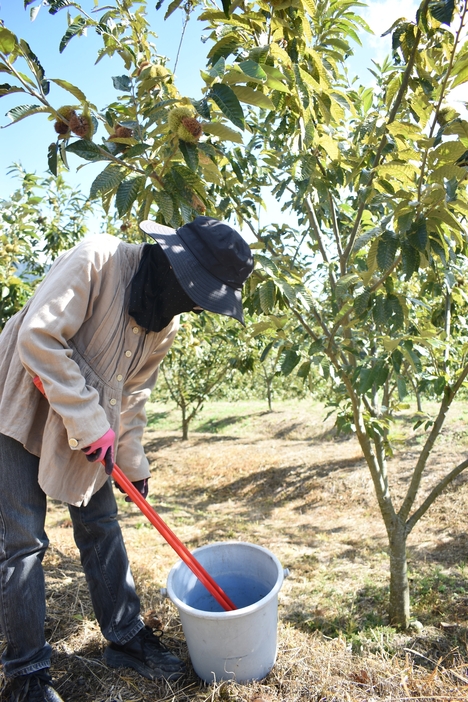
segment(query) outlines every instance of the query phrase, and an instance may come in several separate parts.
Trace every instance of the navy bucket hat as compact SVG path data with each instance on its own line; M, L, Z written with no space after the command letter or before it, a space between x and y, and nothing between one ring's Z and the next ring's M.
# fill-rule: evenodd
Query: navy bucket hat
M192 222L184 225L176 230L149 220L140 223L140 228L160 245L167 257L180 284L189 297L199 306L208 311L233 317L244 324L241 290L243 285L253 270L253 257L249 246L238 232L227 224L206 216L199 216Z

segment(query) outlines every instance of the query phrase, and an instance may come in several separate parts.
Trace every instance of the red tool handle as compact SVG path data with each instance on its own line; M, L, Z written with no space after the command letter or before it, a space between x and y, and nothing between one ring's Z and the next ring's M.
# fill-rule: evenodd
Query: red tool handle
M142 512L156 528L164 538L218 602L227 612L238 609L216 582L172 531L117 465L118 464L114 464L112 475L119 485L129 496ZM32 381L45 397L46 395L40 378L37 375Z
M238 609L212 577L196 559L182 542L178 538L122 471L117 464L114 464L112 475L121 488L124 490L175 551L223 608L226 612Z

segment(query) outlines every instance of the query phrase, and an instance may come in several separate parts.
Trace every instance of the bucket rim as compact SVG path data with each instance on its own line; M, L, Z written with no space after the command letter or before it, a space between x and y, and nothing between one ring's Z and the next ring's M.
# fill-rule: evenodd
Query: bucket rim
M181 559L172 567L167 580L167 593L169 598L177 608L193 616L205 619L216 619L228 617L230 619L247 616L278 594L284 580L284 570L277 556L267 548L254 543L239 541L218 541L198 547L191 552L195 555L203 550L218 546L247 546L267 554L273 561L277 568L278 576L274 586L264 597L248 606L238 609L229 611L213 612L198 609L189 605L181 600L174 592L172 586L172 580L175 576L176 571L183 567L189 568Z

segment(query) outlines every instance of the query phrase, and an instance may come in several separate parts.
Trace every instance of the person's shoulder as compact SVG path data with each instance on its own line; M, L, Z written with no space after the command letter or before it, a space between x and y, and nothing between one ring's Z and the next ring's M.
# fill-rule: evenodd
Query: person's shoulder
M110 234L96 234L94 235L89 235L77 244L71 251L81 258L85 258L99 267L107 262L113 261L116 265L122 260L134 257L139 257L143 244L134 244L126 242Z

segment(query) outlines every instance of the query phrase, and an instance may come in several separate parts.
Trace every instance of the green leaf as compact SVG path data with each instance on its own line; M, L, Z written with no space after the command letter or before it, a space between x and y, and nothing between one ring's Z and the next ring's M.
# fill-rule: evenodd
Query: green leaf
M66 147L66 151L74 154L88 161L98 161L107 159L106 155L102 153L96 144L89 140L81 139L71 143Z
M204 119L209 120L211 119L211 114L210 107L209 103L206 98L197 101L193 99L192 103L197 111Z
M240 38L237 34L229 33L221 38L210 50L207 57L212 65L216 64L220 57L226 58L238 48L240 44Z
M62 88L70 93L75 97L81 102L83 103L87 101L85 94L78 88L72 84L67 81L60 79L49 79L53 82Z
M239 133L232 129L226 126L219 122L202 122L203 132L206 134L210 134L217 137L222 141L231 141L237 143L243 143L242 137Z
M187 165L192 171L196 172L198 167L199 163L198 149L196 145L179 139L179 147L181 151L185 161Z
M403 377L399 375L397 377L397 387L399 399L402 400L407 396L408 392L407 393L406 383Z
M25 90L16 86L13 86L7 83L3 83L5 84L0 84L0 97L10 94L16 93L19 92L26 92Z
M419 251L414 247L406 242L404 242L401 249L402 251L402 266L403 272L405 276L405 280L409 280L413 274L418 271L420 264L421 257Z
M32 105L23 105L15 107L6 113L9 118L15 123L31 115L39 113L50 112L50 108L43 106L34 104Z
M116 76L112 77L113 85L115 89L125 92L131 92L132 86L132 82L130 78L124 74L120 76Z
M358 275L354 273L349 273L339 278L336 288L335 292L338 299L344 297L348 289L351 285L356 283L360 281L360 279Z
M225 61L224 57L221 56L218 60L209 71L209 75L213 78L217 78L217 77L221 78L224 75L225 71Z
M165 20L176 10L183 4L184 0L173 0L169 5L165 15L164 18ZM163 0L159 0L156 6L156 9L160 9L160 8L162 4Z
M398 246L398 238L391 232L386 231L378 241L377 254L377 263L380 270L385 271L389 269L393 263Z
M424 252L427 246L428 236L425 217L420 217L412 224L409 230L408 235L408 241L413 247L419 251Z
M51 173L55 176L57 176L57 170L58 160L57 155L58 147L56 142L49 144L48 151L48 157L47 155L48 163L48 167Z
M267 75L262 66L256 62L250 59L240 62L237 65L241 68L242 72L248 76L257 80L265 81L267 79Z
M16 47L18 43L17 37L11 31L4 27L0 27L0 52L1 52L7 55L13 52Z
M372 388L378 389L384 384L388 376L389 369L383 360L377 362L370 368L361 368L360 373L360 379L358 388L359 394L364 394Z
M89 197L91 199L96 199L96 198L112 191L117 188L126 175L126 171L116 164L111 163L97 176L91 185Z
M214 84L209 95L216 103L226 117L242 130L244 129L244 114L239 101L236 95L230 87L224 84Z
M82 16L78 16L68 27L60 42L59 48L59 52L62 53L72 38L77 35L81 33L88 23L86 19Z
M297 377L302 378L306 378L309 374L311 366L311 362L310 361L306 361L302 363L297 372Z
M259 90L255 90L247 86L233 86L232 89L236 95L240 102L253 105L268 110L274 110L275 108L274 104L269 97L265 95Z
M150 147L148 144L142 143L138 143L131 147L125 151L125 160L131 159L141 155Z
M174 204L172 199L170 195L164 191L156 191L154 194L154 199L157 205L159 210L162 214L165 222L169 225L174 215Z
M428 5L429 11L434 18L438 21L445 24L450 25L452 21L454 13L455 7L455 0L431 0Z
M400 301L396 295L388 295L385 301L385 310L386 324L394 331L400 330L404 323L404 313Z
M283 375L288 376L294 369L297 365L301 359L301 357L295 350L291 349L284 354L284 358L281 367L281 371Z
M134 178L122 181L117 190L115 203L119 216L121 217L129 212L133 204L143 187L146 180L146 176L139 176Z
M368 310L370 297L370 290L366 288L363 292L354 299L353 308L355 313L358 317L365 313Z
M229 18L229 12L231 5L231 0L222 0L222 4L224 12L227 18L228 16Z
M276 291L274 282L270 279L268 280L259 287L259 293L260 305L262 310L264 314L270 314L274 308L276 295Z

